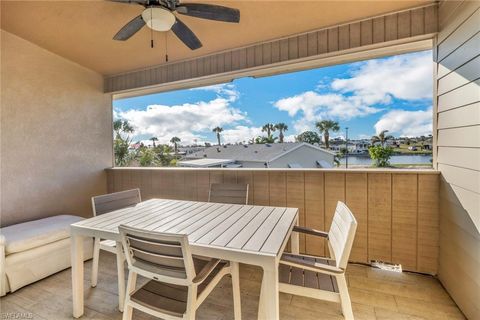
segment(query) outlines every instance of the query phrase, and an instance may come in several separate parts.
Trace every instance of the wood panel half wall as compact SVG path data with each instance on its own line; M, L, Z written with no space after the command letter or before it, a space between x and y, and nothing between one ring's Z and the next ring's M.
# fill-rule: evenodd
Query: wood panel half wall
M343 201L351 208L359 224L350 261L366 263L376 260L402 265L405 270L436 274L438 263L439 229L439 175L436 171L396 170L328 170L236 169L142 168L116 168L107 170L109 193L134 188L141 188L142 199L160 198L207 201L210 183L250 183L249 193L250 204L296 207L300 209L300 224L321 230L328 230L330 226L337 201ZM323 240L310 236L302 236L301 241L301 251L309 254L324 255L327 249Z
M289 64L341 55L347 53L362 51L432 38L437 31L437 3L426 6L402 11L328 27L301 34L291 35L284 38L253 44L249 46L216 53L193 59L168 63L143 69L105 77L105 92L116 93L202 78L225 75L233 75L220 80L224 82L230 81L239 76L247 76L240 73L244 71L251 75L253 70L282 66L284 72L288 70Z

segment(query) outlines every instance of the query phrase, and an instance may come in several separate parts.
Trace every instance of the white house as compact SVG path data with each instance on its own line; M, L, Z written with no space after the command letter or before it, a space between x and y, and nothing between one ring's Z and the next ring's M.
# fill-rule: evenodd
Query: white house
M208 147L201 151L187 155L185 161L180 161L178 166L198 166L201 162L197 159L209 159L214 161L204 161L205 166L218 166L220 158L229 161L220 166L231 167L260 168L323 168L334 167L334 153L316 146L306 143L274 143L272 144L258 144L228 145Z
M348 152L351 154L361 154L366 153L368 152L368 148L371 144L372 143L368 140L364 139L360 140L349 140L348 143ZM345 141L344 140L340 140L331 145L330 147L332 151L339 152L342 150L344 150L347 145Z
M368 152L368 149L371 144L372 143L368 140L363 139L361 140L353 140L349 141L348 146L349 153L355 154L355 153L359 154Z

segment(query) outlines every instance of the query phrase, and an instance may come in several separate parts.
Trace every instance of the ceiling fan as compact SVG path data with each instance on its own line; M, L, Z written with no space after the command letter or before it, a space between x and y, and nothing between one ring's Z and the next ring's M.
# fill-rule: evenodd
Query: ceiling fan
M182 42L192 50L202 47L202 43L193 32L193 31L184 24L175 14L176 13L183 15L210 20L238 23L240 19L240 10L217 5L194 3L180 3L179 0L109 0L115 2L119 2L128 4L131 3L141 5L145 8L142 13L123 26L113 38L115 40L124 41L128 39L146 25L153 30L158 31L167 31L171 30Z

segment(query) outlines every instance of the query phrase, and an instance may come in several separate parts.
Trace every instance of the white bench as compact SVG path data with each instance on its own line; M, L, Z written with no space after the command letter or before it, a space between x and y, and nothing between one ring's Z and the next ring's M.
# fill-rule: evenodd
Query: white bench
M9 226L0 229L0 296L4 296L6 293L15 291L22 287L65 269L71 267L70 248L70 224L83 220L81 217L68 215L60 215ZM92 239L86 239L84 248L85 256L85 260L92 259L93 243Z

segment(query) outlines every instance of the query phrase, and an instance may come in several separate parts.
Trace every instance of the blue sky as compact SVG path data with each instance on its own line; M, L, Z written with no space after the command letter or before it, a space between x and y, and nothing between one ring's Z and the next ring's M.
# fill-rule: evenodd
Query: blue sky
M199 88L175 91L113 101L115 117L128 120L135 128L134 140L146 140L155 135L163 143L168 142L172 136L179 136L185 144L217 141L211 129L220 125L224 130L222 135L223 141L229 143L244 142L263 134L260 129L263 124L285 122L289 128L285 134L288 140L293 141L294 136L306 130L315 130L315 122L324 119L332 119L338 121L342 130L332 135L344 136L344 127L349 127L349 138L368 138L381 130L388 129L394 136L413 136L430 134L432 117L432 65L431 50L397 56L261 78L242 78L229 83Z

